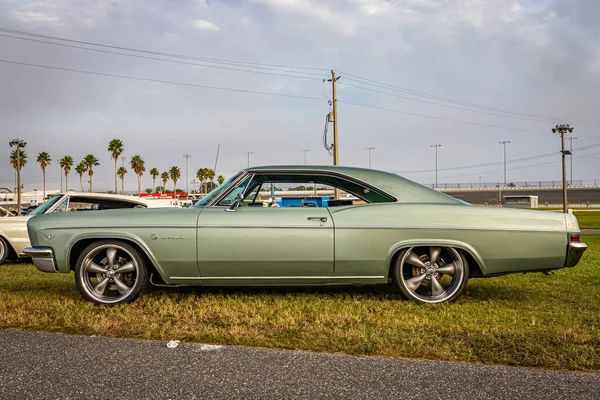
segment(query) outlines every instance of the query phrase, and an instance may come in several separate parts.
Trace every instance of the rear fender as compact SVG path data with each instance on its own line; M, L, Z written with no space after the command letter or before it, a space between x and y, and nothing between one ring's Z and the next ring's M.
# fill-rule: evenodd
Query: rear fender
M476 250L468 244L460 241L439 239L412 239L397 243L393 246L388 253L387 260L387 267L386 276L389 277L391 267L394 256L400 251L407 248L414 247L440 246L441 247L451 247L462 250L469 253L478 264L483 275L487 275L485 264Z

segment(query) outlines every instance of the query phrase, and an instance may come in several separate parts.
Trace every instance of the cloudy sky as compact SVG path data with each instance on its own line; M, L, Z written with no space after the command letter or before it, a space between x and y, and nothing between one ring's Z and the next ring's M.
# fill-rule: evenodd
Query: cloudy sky
M338 73L340 164L368 167L368 147L372 147L372 168L396 172L422 183L434 183L435 155L431 144L441 144L438 154L439 182L495 182L503 180L503 146L497 142L507 140L507 160L530 159L508 163L507 181L561 180L559 138L549 130L560 121L575 126L573 148L584 148L574 153L574 179L600 180L600 145L600 4L595 0L111 0L0 0L0 122L1 150L0 187L14 187L14 171L8 163L10 138L26 139L29 162L22 172L25 189L41 188L42 173L34 158L42 150L50 153L54 161L48 169L47 188L60 188L59 158L69 154L77 161L90 152L101 160L94 176L95 190L108 190L113 186L112 161L106 147L111 138L124 140L125 156L142 155L148 168L164 170L178 164L185 176L185 154L189 152L189 181L199 167L214 167L216 152L220 144L217 173L227 176L247 166L246 152L252 152L250 164L303 164L303 149L310 149L306 157L309 164L331 164L332 158L323 146L323 130L331 96L330 69ZM129 191L138 187L132 173L125 180ZM143 187L151 186L151 179L145 174ZM115 47L92 46L72 40ZM156 52L137 52L116 47ZM70 178L78 188L78 177Z

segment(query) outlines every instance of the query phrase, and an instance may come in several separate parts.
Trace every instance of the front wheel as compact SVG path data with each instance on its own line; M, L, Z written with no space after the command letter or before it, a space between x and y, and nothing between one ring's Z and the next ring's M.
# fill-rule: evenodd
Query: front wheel
M128 244L118 241L102 241L93 243L86 247L79 257L75 267L75 279L78 290L86 300L99 304L110 305L127 303L136 299L146 287L148 280L147 268L137 250Z
M466 260L458 250L450 247L428 246L430 247L413 247L403 250L397 258L393 273L393 280L406 298L417 303L432 303L451 302L457 299L465 290L469 276L469 268Z

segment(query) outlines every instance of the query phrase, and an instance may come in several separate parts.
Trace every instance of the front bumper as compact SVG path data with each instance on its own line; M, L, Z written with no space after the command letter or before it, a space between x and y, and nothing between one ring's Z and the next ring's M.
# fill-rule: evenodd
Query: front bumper
M574 267L580 260L587 247L586 243L576 242L571 242L568 246L566 262L564 267Z
M33 262L37 269L43 272L53 273L57 272L56 263L55 265L53 250L49 248L43 248L29 247L24 249L24 253L32 258L32 262Z

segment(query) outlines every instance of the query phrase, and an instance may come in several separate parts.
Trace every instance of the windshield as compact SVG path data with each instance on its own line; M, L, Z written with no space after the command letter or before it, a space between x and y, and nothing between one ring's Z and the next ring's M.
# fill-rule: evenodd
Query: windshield
M0 217L3 217L11 215L4 209L0 207Z
M213 199L217 197L225 190L243 173L246 171L242 170L227 180L222 184L213 190L196 203L195 202L194 207L204 207L208 205Z
M64 196L62 195L58 195L53 197L31 212L29 215L39 215L44 213L58 201Z

